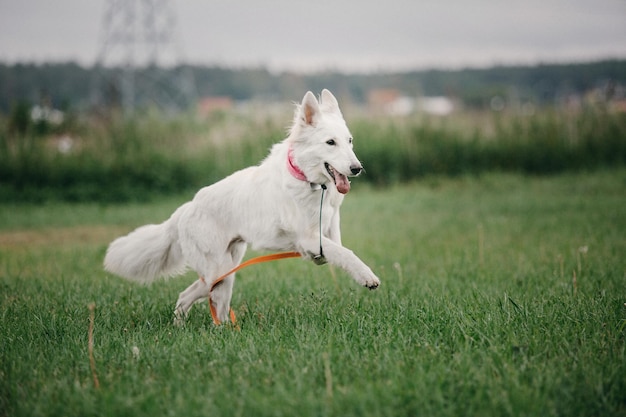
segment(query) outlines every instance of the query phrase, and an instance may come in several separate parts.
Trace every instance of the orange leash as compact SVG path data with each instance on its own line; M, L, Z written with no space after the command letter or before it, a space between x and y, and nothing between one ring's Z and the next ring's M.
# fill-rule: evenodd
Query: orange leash
M211 301L210 294L226 277L248 266L271 261L283 259L300 257L302 255L298 252L283 252L274 254L259 256L244 262L217 278L210 287L208 300L213 322L217 325L221 324L221 322L217 316L216 308ZM236 317L231 307L229 314L231 322L236 326Z

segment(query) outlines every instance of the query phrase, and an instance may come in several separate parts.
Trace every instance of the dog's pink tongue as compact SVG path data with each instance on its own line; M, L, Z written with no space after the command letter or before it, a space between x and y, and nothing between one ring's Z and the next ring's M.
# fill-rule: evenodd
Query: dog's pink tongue
M339 172L335 171L335 184L337 188L338 191L343 194L347 194L350 190L350 183L348 179L345 175L339 173Z

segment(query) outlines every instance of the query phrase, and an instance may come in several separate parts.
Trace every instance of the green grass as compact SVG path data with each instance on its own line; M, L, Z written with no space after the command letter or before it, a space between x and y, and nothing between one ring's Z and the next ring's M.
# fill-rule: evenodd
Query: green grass
M362 257L383 279L378 291L363 290L343 273L294 259L255 266L240 272L233 301L242 330L212 325L206 304L195 306L185 327L179 329L171 324L173 304L179 294L194 278L193 273L144 288L105 273L100 266L109 239L145 222L160 222L189 195L147 204L102 206L93 204L4 205L0 211L0 416L169 415L286 415L369 416L392 415L456 416L477 415L510 416L617 416L626 414L626 215L626 170L621 169L585 174L568 174L546 179L499 174L451 179L429 178L421 182L384 189L371 188L356 179L342 211L344 243ZM88 353L89 303L95 303L94 353L100 389L94 388ZM29 245L19 238L37 236Z

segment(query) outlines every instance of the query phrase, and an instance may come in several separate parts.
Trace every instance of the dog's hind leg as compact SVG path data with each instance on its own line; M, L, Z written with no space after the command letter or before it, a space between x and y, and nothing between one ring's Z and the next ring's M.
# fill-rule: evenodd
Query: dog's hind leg
M210 285L203 277L199 277L195 282L182 292L179 295L178 301L176 303L174 323L178 326L183 324L187 314L195 302L202 298L206 298L209 293Z
M238 265L243 257L247 246L244 241L238 241L231 243L228 247L228 252L216 261L216 257L207 255L189 257L196 262L190 266L199 273L199 278L179 295L175 310L175 324L179 325L183 323L186 316L195 302L209 297L209 291L214 280L224 273ZM212 313L215 322L223 322L230 320L230 304L234 282L235 274L230 274L212 291L210 299Z
M235 278L235 273L228 276L219 284L214 288L210 295L210 299L212 306L212 315L216 324L227 321L230 319L234 321L234 315L231 311L230 305ZM227 269L231 269L240 264L247 248L247 244L240 240L233 240L229 246L228 250L230 257L230 264Z
M195 302L204 298L208 297L212 279L217 276L221 270L220 266L223 262L222 257L217 256L210 252L203 251L192 241L188 241L188 244L183 246L184 254L189 266L198 273L199 278L187 288L179 294L175 309L175 316L174 323L178 325L182 324L192 306Z

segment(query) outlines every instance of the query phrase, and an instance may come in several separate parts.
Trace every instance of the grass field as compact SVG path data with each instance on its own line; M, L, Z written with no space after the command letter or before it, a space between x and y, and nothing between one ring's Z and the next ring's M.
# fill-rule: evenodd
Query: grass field
M376 291L363 290L342 272L294 259L252 267L239 273L233 302L241 329L212 326L206 303L194 307L184 328L172 326L172 308L177 296L195 277L191 274L144 288L105 273L100 266L109 240L143 223L162 221L190 195L146 204L108 205L51 203L43 206L3 204L0 208L0 416L141 416L156 415L311 416L626 416L626 169L615 169L592 173L529 178L505 174L487 174L480 177L434 178L386 189L372 188L355 180L342 212L344 241L381 276L382 286ZM99 388L95 387L88 354L89 304L95 303L93 351Z

